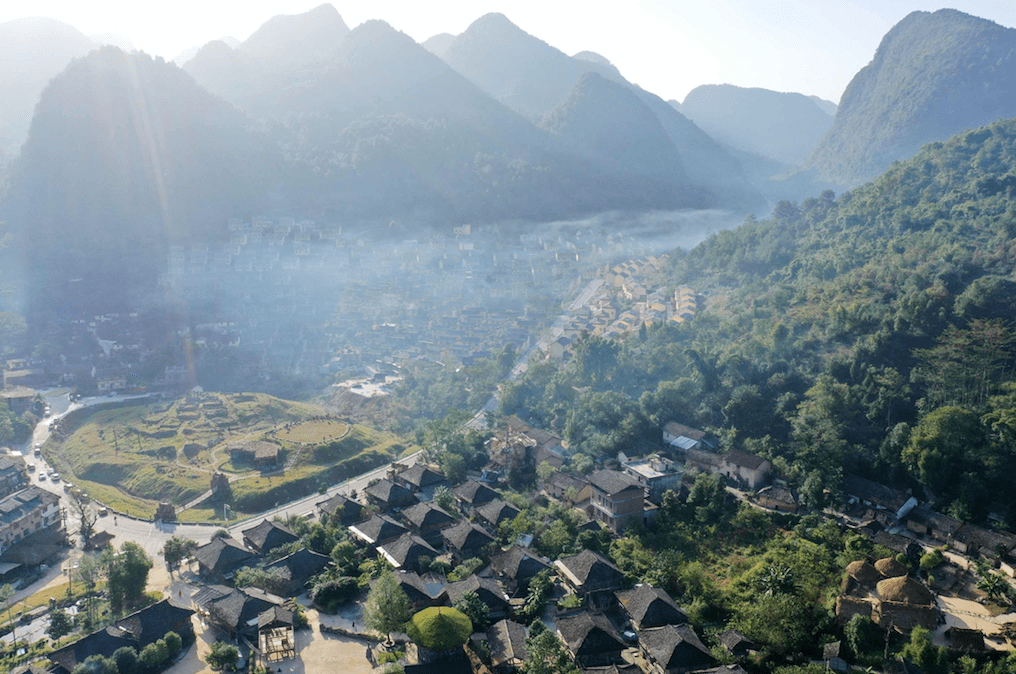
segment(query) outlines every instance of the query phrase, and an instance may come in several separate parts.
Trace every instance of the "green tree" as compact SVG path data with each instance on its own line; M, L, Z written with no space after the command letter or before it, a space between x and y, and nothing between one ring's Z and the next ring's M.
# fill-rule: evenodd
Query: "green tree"
M94 621L94 599L92 595L101 579L105 577L106 568L99 555L91 554L85 554L80 559L75 574L84 587L86 594L84 602L86 624L91 625Z
M718 473L710 474L702 473L696 477L686 502L687 507L696 522L703 525L717 524L721 519L725 511L726 493L724 477Z
M764 644L781 653L798 652L812 642L813 630L815 622L812 612L801 598L793 594L776 594L772 595L761 595L737 607L733 626L757 643Z
M47 628L47 633L51 640L56 640L71 632L73 628L72 620L66 611L63 608L57 607L50 611L50 615L49 624Z
M522 668L525 674L578 674L579 669L572 661L568 652L562 643L552 631L544 630L526 640L529 657L523 664Z
M139 654L138 659L140 665L144 668L150 670L157 669L168 658L168 649L164 640L160 639L145 646Z
M72 674L118 674L117 666L113 659L99 655L94 655L87 658L84 662L80 663L72 670Z
M490 623L489 615L490 609L474 591L469 591L465 593L454 603L454 607L469 617L473 624L475 630L484 630Z
M977 588L986 593L989 600L996 602L1009 594L1011 590L1011 587L1006 579L1002 575L988 571L977 580Z
M153 566L152 561L138 544L129 541L123 543L119 552L115 552L111 546L102 553L102 561L106 568L107 586L111 610L119 614L125 607L137 604L143 599L149 571Z
M947 670L948 660L946 649L942 647L935 647L932 641L930 631L919 625L913 628L910 635L910 639L900 652L901 657L921 667L929 674L941 674Z
M239 588L252 586L277 595L283 595L287 592L289 585L289 576L280 568L267 569L262 566L255 566L238 569L234 577L234 585Z
M124 646L114 651L112 658L116 664L119 674L136 674L140 671L138 661L138 652L132 647L128 646Z
M955 406L947 406L936 409L925 416L912 430L909 441L902 454L903 463L925 484L936 493L956 493L956 477L971 469L975 456L982 450L985 442L984 433L977 415L966 408Z
M356 561L355 557L357 549L354 543L348 540L344 540L335 544L330 555L337 567L345 573L351 573L355 567Z
M182 650L183 644L181 636L177 633L173 631L169 631L164 635L163 640L165 643L167 649L168 657L172 657L178 654Z
M925 571L929 571L941 564L944 560L944 555L941 549L935 548L921 556L919 564L921 569Z
M844 625L844 633L848 647L857 658L877 651L881 644L881 633L877 625L867 616L856 614Z
M180 563L192 555L198 546L196 541L179 536L174 536L164 544L161 552L167 567L171 573L179 567Z
M399 585L394 573L389 568L378 577L369 591L364 607L364 616L367 627L389 638L390 633L401 630L409 618L409 600L405 593Z
M214 669L231 669L235 667L239 657L239 652L236 646L222 641L216 641L211 645L209 653L205 657L206 662Z
M438 506L450 513L455 513L455 499L453 494L447 486L443 485L435 488L433 500Z

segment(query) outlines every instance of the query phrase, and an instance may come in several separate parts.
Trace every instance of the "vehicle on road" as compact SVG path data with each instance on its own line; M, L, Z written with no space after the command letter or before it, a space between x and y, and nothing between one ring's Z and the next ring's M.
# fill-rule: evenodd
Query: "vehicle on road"
M60 479L59 473L54 472L50 474L50 479L55 483L59 483Z
M98 515L103 517L108 516L108 509L105 507L99 507L97 511Z
M34 447L33 451L35 455L39 455L41 452L41 444L37 443L34 446Z
M40 472L38 475L39 482L40 481L45 481L46 477L46 476L45 472Z

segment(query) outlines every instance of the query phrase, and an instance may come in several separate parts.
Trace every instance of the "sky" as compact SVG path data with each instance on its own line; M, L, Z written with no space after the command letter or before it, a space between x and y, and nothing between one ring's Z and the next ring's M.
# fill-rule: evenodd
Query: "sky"
M853 75L869 62L883 35L906 14L917 10L932 11L947 6L1011 27L1016 26L1016 1L956 0L947 5L910 0L629 0L622 3L615 0L379 0L350 3L337 0L332 3L351 28L369 19L382 19L419 41L441 32L458 34L484 13L499 11L524 30L569 54L589 49L610 59L626 78L665 98L681 101L690 90L702 84L722 83L804 93L837 102ZM13 0L0 0L0 22L30 16L47 16L72 25L88 35L119 35L144 52L170 60L186 49L227 35L243 40L272 15L301 13L321 4L320 0Z

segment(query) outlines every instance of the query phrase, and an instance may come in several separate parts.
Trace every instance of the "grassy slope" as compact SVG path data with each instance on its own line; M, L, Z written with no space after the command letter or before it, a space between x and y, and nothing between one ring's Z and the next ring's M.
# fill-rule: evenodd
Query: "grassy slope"
M51 441L46 450L67 479L89 492L93 497L121 511L149 517L160 500L181 506L208 490L212 469L247 477L232 484L239 514L244 514L244 507L261 507L265 502L261 494L282 498L295 497L313 490L339 463L367 455L376 460L404 451L397 437L360 426L345 427L341 422L330 424L318 420L298 423L324 414L322 409L313 405L280 400L263 394L205 394L201 399L100 411L80 421L66 439ZM287 466L284 475L262 476L247 465L233 463L225 449L228 444L240 441L287 437L295 434L304 442L279 442L286 451ZM211 506L186 512L183 520L212 520L222 511ZM320 430L324 445L313 445L315 428ZM346 432L337 440L333 439L344 427Z

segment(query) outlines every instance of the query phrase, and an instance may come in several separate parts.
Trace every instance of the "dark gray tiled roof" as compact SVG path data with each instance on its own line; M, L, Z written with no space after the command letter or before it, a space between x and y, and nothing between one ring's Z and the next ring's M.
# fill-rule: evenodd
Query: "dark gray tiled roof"
M492 560L492 565L496 571L513 580L525 580L531 578L544 569L551 569L550 565L542 560L536 552L520 546L514 545L506 551L495 556Z
M473 480L469 480L453 490L453 494L461 501L474 506L478 506L491 501L498 497L498 493L485 485Z
M369 544L381 543L392 540L406 533L408 529L390 517L383 515L375 515L366 520L350 526L349 528L354 534L359 536L358 532L364 536Z
M486 521L495 526L499 525L502 521L513 519L521 513L518 508L502 499L498 498L491 501L477 508L477 514Z
M579 615L557 619L557 630L573 655L580 656L617 651L618 653L625 648L620 636L607 618L601 614L580 613Z
M693 670L715 666L717 662L692 629L688 625L675 626L670 625L661 627L646 629L639 632L639 640L645 650L656 663L666 670L674 669Z
M529 658L525 643L529 632L524 625L506 619L498 622L488 628L487 635L492 664L495 668L513 661L519 661L523 662Z
M452 524L456 521L450 514L440 507L431 503L420 503L407 508L402 512L402 516L413 526L418 529L430 529Z
M480 527L467 521L462 521L452 527L443 530L442 535L448 544L463 553L477 552L487 545L496 541L493 537Z
M242 531L243 538L256 550L266 552L277 547L296 541L298 537L289 530L286 526L279 522L264 519L257 525Z
M627 489L636 488L645 490L635 478L621 472L612 470L600 470L593 473L589 476L589 480L592 485L599 490L609 495L617 494Z
M642 584L632 590L620 591L616 595L621 605L639 629L688 623L687 616L683 613L665 590L646 584Z
M577 555L563 558L556 562L572 575L587 589L615 589L624 583L624 573L601 554L589 550L585 550Z
M204 569L211 573L226 573L255 556L233 538L215 537L209 543L199 547L195 550L194 557Z

